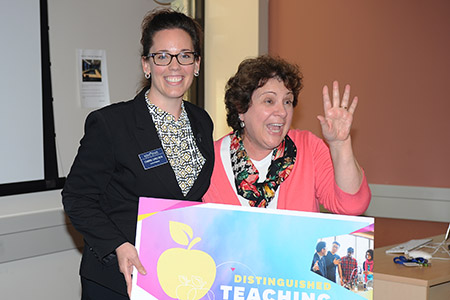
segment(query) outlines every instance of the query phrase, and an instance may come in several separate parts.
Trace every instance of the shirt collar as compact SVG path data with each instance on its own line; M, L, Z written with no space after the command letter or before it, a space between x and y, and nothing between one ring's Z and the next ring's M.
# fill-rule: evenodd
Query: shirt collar
M145 96L146 103L149 110L152 115L157 118L164 121L173 122L181 126L185 125L188 121L188 117L185 109L184 102L183 100L181 103L181 113L179 118L176 122L175 117L175 116L163 110L156 105L152 103L148 97L148 96L150 89L146 91Z

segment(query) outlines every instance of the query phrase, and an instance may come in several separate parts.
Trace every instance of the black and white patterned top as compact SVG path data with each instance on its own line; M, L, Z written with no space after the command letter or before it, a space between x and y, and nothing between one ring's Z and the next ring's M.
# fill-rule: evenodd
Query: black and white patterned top
M160 140L168 160L175 174L179 186L185 197L193 185L205 162L205 159L197 147L195 140L186 111L182 101L181 114L177 121L174 116L151 103L147 97L148 91L145 95L147 106L151 115L157 131Z

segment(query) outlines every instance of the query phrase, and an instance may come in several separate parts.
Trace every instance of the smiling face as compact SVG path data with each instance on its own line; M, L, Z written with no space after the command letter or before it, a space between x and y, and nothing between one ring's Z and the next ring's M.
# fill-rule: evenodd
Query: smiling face
M174 56L171 62L168 66L161 66L155 65L152 58L142 58L142 64L144 73L151 73L151 86L149 94L150 101L159 107L163 107L166 101L176 100L181 101L184 94L192 84L194 73L199 71L200 63L200 58L196 59L192 65L180 65ZM186 31L177 28L175 29L167 29L156 32L153 37L153 43L149 53L158 53L163 52L171 54L177 54L181 52L194 52L192 40Z
M282 142L290 127L292 121L293 111L293 93L285 87L284 83L276 78L272 78L267 81L265 85L257 89L253 92L248 110L244 113L239 115L240 119L245 123L243 138L244 146L250 158L260 160L265 157Z

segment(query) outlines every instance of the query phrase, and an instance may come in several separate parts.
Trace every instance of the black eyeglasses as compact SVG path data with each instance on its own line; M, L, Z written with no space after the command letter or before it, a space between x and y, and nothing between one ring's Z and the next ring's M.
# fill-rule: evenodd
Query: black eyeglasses
M180 65L192 65L197 57L197 53L195 52L188 51L186 52L181 52L177 54L172 54L164 52L151 53L146 57L152 57L155 64L156 65L161 66L165 66L169 65L172 61L173 58L175 57L177 61Z

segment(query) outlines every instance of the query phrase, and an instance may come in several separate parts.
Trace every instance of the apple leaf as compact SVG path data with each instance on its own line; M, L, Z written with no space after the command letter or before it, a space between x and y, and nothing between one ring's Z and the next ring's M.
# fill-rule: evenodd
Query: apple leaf
M187 246L192 238L193 236L193 232L192 228L188 225L183 223L172 221L169 222L170 233L172 238L176 243Z

